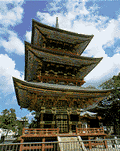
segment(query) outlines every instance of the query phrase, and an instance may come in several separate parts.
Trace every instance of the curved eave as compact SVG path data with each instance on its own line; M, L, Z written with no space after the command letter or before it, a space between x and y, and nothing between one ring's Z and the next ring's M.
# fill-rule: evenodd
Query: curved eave
M13 76L14 86L16 87L22 85L24 87L25 85L27 89L32 88L34 89L35 87L36 92L40 90L38 89L42 89L46 91L49 90L47 91L52 90L50 91L54 90L60 92L69 92L82 93L80 92L85 93L94 93L94 94L96 98L96 93L100 93L100 95L105 93L109 93L110 91L110 93L114 90L112 89L113 90L109 89L104 90L92 89L86 89L82 87L76 86L63 85L55 84L44 83L38 82L40 83L36 82L38 83L34 82L29 82L20 80L14 77Z
M109 107L105 107L95 106L94 104L94 106L86 108L87 111L98 113L101 113L107 110L108 108L109 110Z
M25 47L28 47L29 45L29 47L34 49L37 50L39 51L37 52L42 51L48 53L49 53L62 56L66 56L72 58L82 59L85 60L85 59L91 61L100 61L104 58L103 57L97 58L82 56L81 56L74 54L70 53L72 54L66 52L62 52L60 49L59 51L55 50L55 51L51 49L43 48L33 44L29 44L31 43L25 41Z
M82 56L78 57L66 55L64 55L60 53L54 53L54 52L47 49L38 47L27 42L25 42L25 56L26 56L25 60L28 61L27 59L28 55L28 51L30 51L36 56L43 59L43 60L48 62L49 59L49 62L61 63L61 64L72 65L80 67L82 65L98 64L102 59L103 58L98 58L84 57ZM59 60L63 60L61 61L59 62Z
M34 38L36 38L35 29L36 27L39 32L39 34L41 34L47 39L53 40L66 43L71 44L73 44L75 47L77 44L78 48L76 51L79 55L81 55L92 39L94 35L87 35L75 33L67 31L57 28L52 27L38 22L34 20L32 20L32 36L31 43L34 44Z
M82 69L80 69L80 73L78 77L78 78L83 79L97 64L103 59L101 58L95 58L79 56L79 57L74 56L64 55L60 53L56 53L53 51L43 48L38 47L27 42L25 42L25 81L27 78L28 73L27 75L27 73L29 69L29 74L32 73L32 72L34 70L30 69L33 70L31 71L30 72L29 64L31 64L31 68L37 68L35 67L37 66L32 65L32 61L30 61L28 60L29 56L28 54L29 52L33 54L31 55L34 56L40 59L41 59L46 62L56 63L65 65L77 67ZM81 68L81 66L86 66L85 68ZM34 57L32 59L34 62Z
M99 64L102 59L103 58L95 58L98 60L96 62L86 65L85 67L81 68L78 74L80 79L82 79L86 76Z
M45 30L50 30L54 32L55 31L62 33L63 33L69 36L69 35L76 36L78 38L86 38L86 41L88 37L88 39L92 39L94 35L90 35L80 34L68 31L53 27L46 25L37 21L33 19L32 22L32 29L33 27L32 36L34 33L34 29L35 25L39 25L37 26L47 29ZM32 41L33 43L33 38Z
M26 108L30 105L29 102L29 98L28 100L29 95L32 95L34 99L34 94L38 96L49 97L64 97L76 99L87 98L102 98L109 95L111 92L111 90L86 90L86 89L75 86L69 86L53 84L41 83L36 83L23 81L13 77L13 79L16 95L18 103L21 107Z

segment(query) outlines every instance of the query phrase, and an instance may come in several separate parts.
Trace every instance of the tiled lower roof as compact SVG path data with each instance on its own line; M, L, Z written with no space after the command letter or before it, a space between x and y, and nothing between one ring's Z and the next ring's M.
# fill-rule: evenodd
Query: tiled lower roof
M14 80L19 82L23 84L24 85L33 87L37 88L50 89L54 89L55 90L56 89L66 91L64 90L69 91L79 91L83 92L81 91L86 92L102 92L100 93L104 92L102 93L106 92L110 92L114 90L108 89L101 90L97 89L87 89L83 87L76 86L64 85L56 84L52 84L40 82L30 82L24 81L14 78L13 77Z

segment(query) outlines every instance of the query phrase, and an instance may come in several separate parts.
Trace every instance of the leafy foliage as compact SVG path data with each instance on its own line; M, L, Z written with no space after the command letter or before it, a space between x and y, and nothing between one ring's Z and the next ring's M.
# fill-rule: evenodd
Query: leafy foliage
M110 79L107 81L103 83L98 87L101 87L103 89L114 89L112 94L111 97L111 101L116 101L116 99L119 103L120 99L120 74L119 72L118 76L114 76Z
M29 125L28 120L29 119L25 116L23 117L19 120L16 121L17 129L19 137L21 134L22 136L22 131L23 127L27 127Z
M1 112L2 114L0 117L0 128L6 129L7 133L6 134L7 137L9 131L11 130L17 134L15 135L20 135L22 134L22 130L24 126L25 128L28 124L28 118L25 116L20 119L22 120L17 120L16 116L15 109L11 108L10 110L6 109Z
M30 122L29 128L40 128L40 113L38 112L33 112L32 115L34 115L34 119L32 119L31 124Z
M116 76L114 76L110 79L106 81L99 86L100 87L103 89L116 89L120 87L120 73Z
M105 119L107 121L109 121L109 123L113 123L113 125L115 125L116 132L118 131L120 122L119 118L120 108L120 72L117 76L113 76L112 78L107 81L103 83L98 87L101 87L103 89L113 89L113 91L110 97L105 100L102 101L102 106L103 106L107 109L102 113L102 117L103 115Z
M0 117L0 127L4 129L7 129L7 134L9 131L10 130L15 131L16 121L16 117L15 110L11 108L10 110L5 109L5 110L2 111L2 115Z

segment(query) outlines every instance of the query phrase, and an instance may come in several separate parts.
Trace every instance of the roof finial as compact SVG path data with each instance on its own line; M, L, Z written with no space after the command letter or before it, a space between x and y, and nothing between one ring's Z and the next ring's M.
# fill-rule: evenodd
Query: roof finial
M58 19L58 17L56 17L56 28L59 28Z

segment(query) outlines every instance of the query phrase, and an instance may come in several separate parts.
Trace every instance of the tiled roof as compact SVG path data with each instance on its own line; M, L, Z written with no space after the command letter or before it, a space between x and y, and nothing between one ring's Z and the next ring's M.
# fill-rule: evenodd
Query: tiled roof
M86 111L82 112L81 111L80 116L88 115L91 116L91 117L96 115L97 113Z
M110 94L111 92L111 90L99 90L95 89L91 90L92 89L86 89L81 87L75 86L69 86L54 84L42 83L28 82L24 81L14 78L13 78L15 90L17 98L18 104L22 107L26 108L32 103L30 97L32 95L31 99L32 97L33 99L35 94L36 95L46 97L46 96L49 97L68 97L78 99L90 98L96 98L94 99L83 103L87 103L87 105L88 105L94 102L98 102L99 100L95 99L100 97L102 97L101 98L106 96Z
M91 92L96 93L104 93L111 92L114 90L108 89L101 90L97 89L87 89L83 87L75 86L66 85L52 84L40 82L31 82L23 81L13 77L14 84L16 82L17 82L29 87L29 86L34 88L38 88L38 89L40 88L45 89L49 90L48 89L52 90L56 90L69 92L67 91L71 92L73 91L76 92L84 92L93 93Z
M34 46L33 48L33 45L26 43L26 50L28 50L28 49L36 55L37 57L42 58L43 61L50 62L58 63L63 64L75 66L81 67L79 66L84 65L98 64L101 60L103 58L98 58L84 57L80 56L82 57L76 58L70 57L61 55L57 54L59 55L54 54L49 51L48 52L46 51L45 53L44 49L39 48L38 50L37 47ZM32 49L29 49L30 48Z
M106 106L106 107L99 106L99 102L98 102L96 103L95 103L89 106L85 109L85 111L96 112L96 113L101 112L102 112L110 107Z
M32 76L32 70L33 72L33 69L35 74L35 69L32 68L37 68L37 64L36 66L31 63L34 62L35 64L35 60L34 57L36 57L42 60L43 61L48 62L61 64L71 66L77 67L82 69L79 70L79 75L81 75L77 78L83 79L91 70L95 68L96 65L100 62L102 58L97 58L85 57L79 56L81 57L71 57L70 55L70 57L66 55L62 55L58 53L59 54L55 54L50 51L47 50L43 48L39 48L26 42L25 43L25 55L26 53L25 58L25 79L27 79L28 74ZM27 59L31 56L29 54L31 51L33 58L29 59ZM82 67L84 66L85 68L83 69ZM30 65L30 69L29 67Z
M104 57L97 58L82 56L71 53L64 52L61 50L54 50L50 48L49 49L47 48L43 48L33 44L31 44L25 41L25 46L28 46L39 51L40 50L44 52L53 54L62 56L66 56L70 58L83 59L84 61L84 59L93 61L97 61L99 58L100 60Z
M32 44L34 43L34 39L36 35L35 34L35 29L36 27L43 36L44 34L45 39L49 39L58 41L63 42L70 44L74 44L75 45L79 44L79 54L83 54L82 53L85 49L93 37L93 35L89 35L79 34L71 32L56 28L52 27L49 26L38 22L34 20L32 22Z

